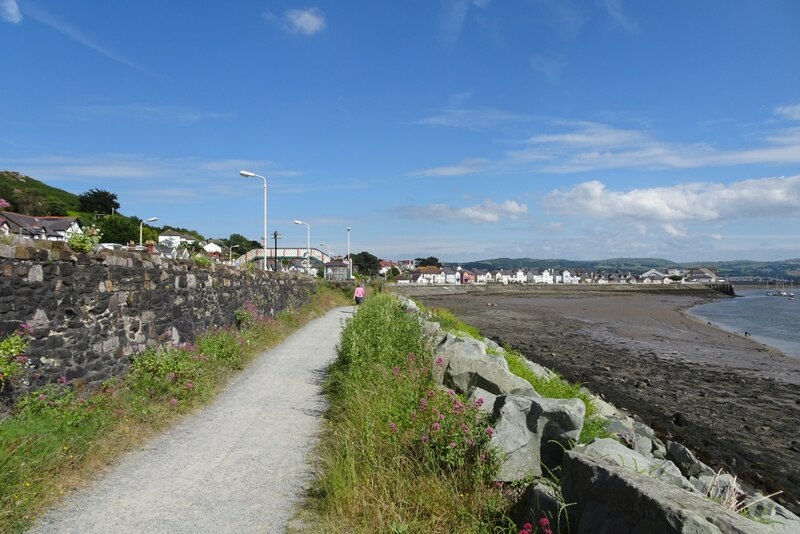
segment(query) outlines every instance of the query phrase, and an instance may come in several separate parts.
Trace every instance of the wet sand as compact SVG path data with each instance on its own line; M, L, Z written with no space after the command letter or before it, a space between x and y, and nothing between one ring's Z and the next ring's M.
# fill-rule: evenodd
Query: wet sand
M398 288L427 306L447 308L487 336L516 348L533 361L554 369L569 380L579 382L654 428L663 440L670 439L687 445L708 465L734 474L766 492L784 491L776 499L796 513L800 510L800 361L738 334L726 332L683 314L684 309L719 296L710 291L626 287L490 286L466 288Z

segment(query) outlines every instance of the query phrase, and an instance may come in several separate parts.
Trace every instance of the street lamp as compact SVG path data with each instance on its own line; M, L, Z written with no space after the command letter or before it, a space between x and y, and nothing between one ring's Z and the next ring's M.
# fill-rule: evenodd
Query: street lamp
M294 220L293 223L300 225L307 225L307 256L306 254L308 274L311 274L310 268L311 264L310 247L310 224L301 220Z
M328 252L329 262L332 258L331 251L331 245L324 243L320 243L320 246L325 247L327 247Z
M232 250L239 247L239 245L233 245L229 247L229 263L232 264Z
M240 175L244 177L254 177L261 178L264 183L264 214L262 242L263 244L263 270L267 271L267 198L267 181L265 177L246 170L241 170Z
M348 269L348 279L349 281L352 277L352 265L350 249L350 234L351 228L347 226L347 247Z
M143 226L144 222L153 222L158 220L157 217L152 217L140 222L140 235L139 244L140 248L142 246L143 236Z

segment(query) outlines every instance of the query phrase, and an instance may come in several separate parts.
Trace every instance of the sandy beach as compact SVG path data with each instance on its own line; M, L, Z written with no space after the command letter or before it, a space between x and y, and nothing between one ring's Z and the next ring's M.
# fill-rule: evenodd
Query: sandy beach
M430 307L445 307L487 336L518 349L530 359L555 370L570 380L585 384L591 390L650 425L659 433L662 440L670 439L688 445L706 464L738 476L766 492L784 491L776 499L796 513L800 512L800 359L788 357L739 334L726 332L686 315L681 311L718 296L706 290L681 290L634 287L478 286L461 288L403 288L397 289Z

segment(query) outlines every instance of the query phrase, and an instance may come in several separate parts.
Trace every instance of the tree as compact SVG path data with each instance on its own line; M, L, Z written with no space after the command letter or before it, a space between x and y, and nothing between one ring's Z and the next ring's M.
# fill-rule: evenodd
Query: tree
M236 246L236 254L243 254L255 248L260 248L260 246L257 242L249 240L240 234L235 233L231 234L227 241L227 245L230 247Z
M363 250L362 252L352 255L352 260L354 265L360 274L369 275L376 275L380 267L380 260L375 256Z
M48 215L48 199L40 193L33 190L27 189L15 191L11 200L14 207L15 211L21 214L35 216L43 216Z
M90 190L78 196L79 202L79 211L106 214L114 214L115 210L119 209L120 205L117 201L117 195L108 191L95 189Z
M436 257L431 256L427 258L416 258L415 262L416 261L418 266L428 266L441 267L440 260Z
M102 242L118 243L124 245L130 242L138 243L139 231L139 226L133 219L119 215L109 215L99 220L97 226L102 233Z

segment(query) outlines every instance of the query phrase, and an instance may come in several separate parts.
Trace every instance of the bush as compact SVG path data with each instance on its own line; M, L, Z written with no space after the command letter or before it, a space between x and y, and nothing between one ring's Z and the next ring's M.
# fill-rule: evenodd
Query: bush
M212 265L212 261L209 257L202 254L196 254L190 257L196 266L207 268Z

